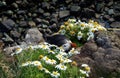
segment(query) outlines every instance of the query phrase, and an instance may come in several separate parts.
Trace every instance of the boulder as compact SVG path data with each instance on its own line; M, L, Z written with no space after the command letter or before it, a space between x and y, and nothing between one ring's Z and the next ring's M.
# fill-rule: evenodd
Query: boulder
M109 25L113 28L120 28L120 22L116 22L118 21L112 23Z
M81 6L74 5L70 7L70 11L72 12L76 12L75 13L79 12L81 8L79 7Z
M11 19L7 19L3 21L2 21L0 25L2 25L0 27L0 31L4 32L8 32L9 31L15 26L15 22Z
M96 44L92 42L87 42L89 43L85 43L83 47L81 49L81 56L92 56L93 53L97 51L97 47L98 48Z
M28 30L25 36L25 42L28 44L37 44L44 41L42 33L36 28L32 28Z
M70 11L66 10L62 11L60 11L59 14L59 18L61 19L66 17L70 15Z
M112 47L111 42L111 41L108 36L107 33L108 32L102 32L104 31L100 32L96 32L95 35L95 40L96 44L100 47L107 48L111 48Z

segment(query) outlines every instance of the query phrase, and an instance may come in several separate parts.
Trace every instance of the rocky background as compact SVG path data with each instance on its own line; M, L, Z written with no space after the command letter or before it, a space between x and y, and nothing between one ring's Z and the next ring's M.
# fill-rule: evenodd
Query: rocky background
M100 24L108 29L108 32L100 32L96 33L96 37L95 40L86 43L83 47L78 49L81 53L81 54L75 56L71 58L75 60L79 63L78 66L82 63L86 63L90 66L92 71L91 78L97 78L105 76L105 78L120 78L120 29L119 31L120 25L120 1L118 0L1 0L0 3L0 49L2 49L6 47L10 47L18 45L27 44L36 44L40 42L45 41L43 37L46 33L50 35L58 31L61 24L63 24L66 20L70 18L74 18L79 19L86 22L90 19L92 19L99 22ZM9 54L10 49L9 51L5 54ZM110 75L110 77L106 76Z

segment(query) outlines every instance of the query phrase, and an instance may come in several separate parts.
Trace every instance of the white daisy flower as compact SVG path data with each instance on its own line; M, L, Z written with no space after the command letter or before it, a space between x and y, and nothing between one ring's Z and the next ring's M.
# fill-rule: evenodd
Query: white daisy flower
M49 70L44 68L45 73L50 74L50 71Z
M76 19L69 19L68 22L76 22Z
M41 62L39 61L33 61L31 64L35 65L33 66L37 66L41 65Z
M56 53L52 50L49 50L48 53L50 53L54 54Z
M84 34L80 32L82 31L78 32L77 37L77 38L79 41L82 37L83 35Z
M59 54L55 56L58 60L60 60L64 58L61 54Z
M49 64L53 65L57 63L56 60L52 60L54 59L46 61L47 64Z
M72 56L74 54L80 54L80 52L76 51L75 48L72 48L69 52L69 54L68 52L69 56Z
M41 45L36 45L32 46L32 49L36 49L41 48Z
M61 54L63 56L67 56L67 53L65 52L59 52L59 54Z
M90 73L90 67L86 64L82 64L81 67L85 67L84 68L87 73Z
M68 63L72 62L72 60L65 58L64 61L64 63Z
M51 74L52 77L57 78L60 76L60 72L59 74L58 71L53 71Z
M42 49L49 49L49 46L44 44L40 46Z
M39 70L44 70L43 66L42 65L38 65L40 66L37 66Z
M60 70L66 70L67 68L68 67L62 64L59 64L54 67Z
M80 69L80 72L83 74L87 74L87 72L85 71Z
M21 47L17 47L15 50L15 52L10 55L13 56L13 55L21 53L23 49Z
M22 66L26 66L31 65L31 61L29 61L25 63L22 63L21 67Z
M83 67L87 67L89 65L85 64L80 65Z
M45 55L42 59L45 61L51 60L46 56Z

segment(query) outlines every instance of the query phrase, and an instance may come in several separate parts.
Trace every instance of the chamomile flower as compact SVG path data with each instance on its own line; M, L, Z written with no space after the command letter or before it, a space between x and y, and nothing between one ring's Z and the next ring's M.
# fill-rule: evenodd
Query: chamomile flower
M83 74L87 74L87 72L85 71L80 69L80 72Z
M49 60L48 64L49 64L53 65L57 63L56 60L52 59L50 60Z
M41 63L40 61L34 61L30 63L34 65L34 66L38 66L42 64Z
M69 19L68 22L76 22L76 19Z
M44 44L40 46L42 47L40 48L45 49L49 49L49 46L45 44Z
M42 47L39 45L35 45L30 47L33 49L37 49Z
M57 69L62 70L66 70L67 68L68 67L62 64L59 64L54 67Z
M43 70L44 69L42 65L41 64L37 66L39 70Z
M81 67L82 67L86 70L85 71L89 73L90 71L90 67L86 64L82 64Z
M31 65L31 61L29 61L25 63L22 63L21 67L22 66L26 66Z
M71 64L71 65L76 66L77 66L77 62L75 61L74 60Z
M74 54L80 54L80 52L76 51L75 48L72 48L69 52L69 54L68 52L69 56L72 56Z
M55 57L59 60L63 59L64 58L61 54L57 54Z
M80 30L77 35L77 39L80 40L81 40L81 39L83 35L83 32L82 34Z
M64 29L65 27L65 25L61 25L60 28L60 29Z
M54 54L56 53L52 50L49 50L48 53L50 53Z
M65 52L59 52L59 54L61 54L63 56L67 56L67 53Z
M49 61L50 59L46 56L44 56L43 59L45 61Z
M87 67L89 65L85 64L82 64L81 67Z
M43 55L39 55L39 57L41 60L44 56Z
M60 72L59 74L58 71L53 71L51 74L52 77L57 78L60 76Z
M49 70L44 68L45 73L50 74L50 71Z
M10 55L13 56L13 55L21 53L23 49L21 47L17 47L15 50L15 52Z
M87 77L89 77L89 73L85 71L80 69L80 73L86 76Z
M65 58L64 61L64 63L69 63L73 61L67 58Z

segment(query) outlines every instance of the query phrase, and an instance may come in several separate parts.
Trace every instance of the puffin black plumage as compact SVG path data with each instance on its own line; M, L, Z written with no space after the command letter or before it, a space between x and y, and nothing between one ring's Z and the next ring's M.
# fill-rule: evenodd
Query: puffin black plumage
M71 48L71 41L64 35L58 34L54 34L52 35L46 35L45 37L45 41L51 44L58 45L56 46L62 47L63 47L63 48L67 53Z

